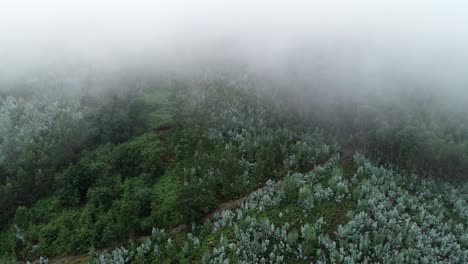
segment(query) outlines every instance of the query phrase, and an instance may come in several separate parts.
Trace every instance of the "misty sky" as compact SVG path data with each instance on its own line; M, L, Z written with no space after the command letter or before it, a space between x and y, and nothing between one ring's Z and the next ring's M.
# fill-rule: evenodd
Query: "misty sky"
M464 76L468 65L468 4L458 1L319 1L139 1L44 0L40 1L6 0L0 4L0 78L25 75L38 70L59 68L67 64L80 63L98 68L103 67L117 67L128 64L144 64L156 68L175 67L182 64L197 65L220 59L244 63L260 70L280 71L305 67L296 74L307 75L308 71L325 68L328 75L346 80L352 77L376 86L383 81L381 75L392 75L392 71L413 75L417 78L431 78L432 82L443 84L450 81L450 86L464 87L468 78Z

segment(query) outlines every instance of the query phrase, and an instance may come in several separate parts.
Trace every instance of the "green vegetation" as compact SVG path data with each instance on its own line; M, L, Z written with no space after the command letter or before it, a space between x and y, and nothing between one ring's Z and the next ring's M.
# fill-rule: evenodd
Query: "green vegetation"
M291 109L299 115L301 120L306 120L335 134L340 142L345 145L351 145L378 161L387 165L394 166L425 176L432 176L450 181L465 183L468 179L468 121L467 108L456 104L450 105L446 103L435 93L428 91L424 94L416 89L408 89L404 92L395 87L398 95L396 98L370 94L349 96L346 101L342 101L306 93L298 93L301 98L295 98L295 92L290 100ZM300 100L315 103L301 104L296 104Z
M452 220L455 214L466 223L468 219L466 212L466 192L454 188L449 184L423 179L419 195L414 195L408 187L409 177L374 165L361 155L355 155L354 162L358 168L349 181L343 177L337 157L307 173L294 173L282 182L269 182L266 188L253 193L236 209L224 211L205 223L198 225L191 232L173 236L163 230L153 229L153 235L141 244L132 244L127 248L121 247L111 252L91 256L90 263L111 263L115 262L150 263L307 263L313 261L319 263L409 263L420 262L465 263L468 259L467 226ZM291 185L295 185L298 194L291 196Z
M115 92L101 100L89 97L51 104L40 98L1 97L0 110L0 261L33 260L91 252L91 263L279 263L296 263L431 262L466 263L468 259L467 216L467 146L463 126L434 121L434 126L425 126L427 117L392 124L393 114L386 116L371 106L365 114L357 114L352 121L345 118L350 112L336 113L335 120L348 120L332 124L320 118L311 119L296 111L289 101L278 94L231 86L220 80L204 85L190 85L173 82L152 88ZM219 210L209 218L219 205L240 198L240 205L233 201L228 210ZM373 162L360 155L352 156L357 148L366 153ZM115 248L110 252L100 252L105 246ZM334 141L347 142L342 150ZM353 135L345 136L339 131L349 131Z

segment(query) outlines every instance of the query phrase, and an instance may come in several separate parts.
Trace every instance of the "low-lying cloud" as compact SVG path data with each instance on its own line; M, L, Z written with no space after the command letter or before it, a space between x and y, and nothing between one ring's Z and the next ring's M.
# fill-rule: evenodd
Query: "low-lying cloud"
M459 98L465 96L468 80L465 73L468 63L468 31L466 13L468 5L460 2L422 1L317 1L69 1L27 1L21 0L3 4L0 8L0 78L4 87L18 81L36 78L38 74L58 73L63 76L86 72L120 72L128 68L156 72L169 71L196 72L202 69L220 69L219 65L236 65L254 75L277 79L284 86L320 87L338 92L349 90L372 91L385 91L404 84L442 91L450 91Z

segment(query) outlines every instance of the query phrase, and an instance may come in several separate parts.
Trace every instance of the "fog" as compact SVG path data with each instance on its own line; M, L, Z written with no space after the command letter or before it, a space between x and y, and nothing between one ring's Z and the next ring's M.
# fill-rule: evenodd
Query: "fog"
M20 83L31 85L44 78L67 79L59 85L65 90L72 86L83 87L90 78L112 79L127 72L138 72L143 75L178 74L215 77L223 72L236 72L235 76L245 76L265 80L265 85L273 85L286 91L306 91L314 89L329 96L342 95L364 96L368 95L389 96L396 89L416 89L436 91L442 97L462 101L466 100L468 78L465 72L468 65L468 4L457 1L320 1L65 1L52 0L36 1L20 0L1 3L0 11L0 90L11 90Z

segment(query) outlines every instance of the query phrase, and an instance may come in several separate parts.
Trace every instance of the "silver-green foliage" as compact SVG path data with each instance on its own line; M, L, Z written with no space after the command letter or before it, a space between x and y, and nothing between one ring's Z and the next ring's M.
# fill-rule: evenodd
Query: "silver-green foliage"
M9 97L0 97L0 161L10 154L24 151L30 146L37 144L41 144L41 149L45 154L66 131L61 130L71 129L70 124L76 123L82 119L82 114L78 109L78 104L72 104L66 105L57 101L51 102L42 98L35 97L26 99L8 96Z

